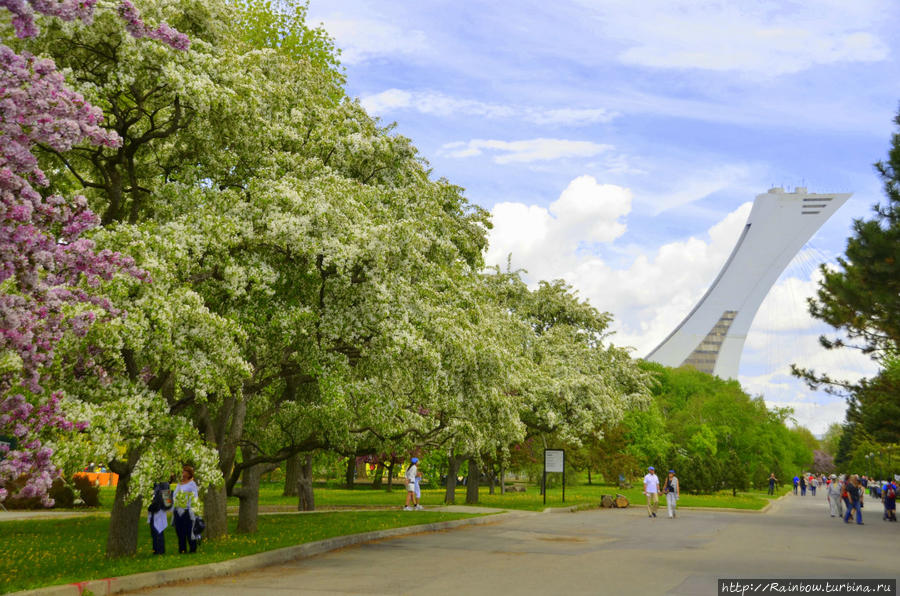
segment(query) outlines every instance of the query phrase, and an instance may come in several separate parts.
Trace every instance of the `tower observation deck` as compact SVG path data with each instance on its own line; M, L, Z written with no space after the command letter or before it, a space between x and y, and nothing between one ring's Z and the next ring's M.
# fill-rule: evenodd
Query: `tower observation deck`
M751 324L762 302L775 282L796 254L812 236L852 194L812 194L803 187L798 187L790 193L776 187L756 197L751 212L731 254L705 294L685 318L660 345L647 355L645 359L674 367L688 365L705 372L729 379L737 379L742 350Z

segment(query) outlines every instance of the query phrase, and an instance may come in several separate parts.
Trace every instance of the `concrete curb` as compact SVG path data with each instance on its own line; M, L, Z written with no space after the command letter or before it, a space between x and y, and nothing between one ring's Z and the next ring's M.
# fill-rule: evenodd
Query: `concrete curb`
M443 531L466 526L491 524L516 513L501 513L477 518L456 520L347 535L283 548L220 562L148 572L118 577L100 579L15 592L7 596L81 596L88 591L98 596L121 593L183 581L192 581L236 574L284 563L368 542L422 533Z

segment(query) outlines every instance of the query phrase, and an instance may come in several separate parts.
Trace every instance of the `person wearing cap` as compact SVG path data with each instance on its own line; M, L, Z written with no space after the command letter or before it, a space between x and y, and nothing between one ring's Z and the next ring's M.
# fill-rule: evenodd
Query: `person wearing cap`
M659 480L655 472L655 468L651 465L643 480L644 488L644 493L647 499L648 517L655 518L659 503L658 492L659 494Z
M842 487L840 482L835 474L831 474L830 479L830 483L828 483L826 492L827 500L831 517L843 517L843 505L841 497Z
M669 470L667 479L663 490L666 495L667 508L668 512L668 516L671 520L676 517L676 502L680 495L680 490L679 483L674 470Z
M411 457L411 465L407 468L405 476L407 495L404 510L411 511L418 505L415 493L416 489L416 477L418 473L417 465L419 460L415 457Z

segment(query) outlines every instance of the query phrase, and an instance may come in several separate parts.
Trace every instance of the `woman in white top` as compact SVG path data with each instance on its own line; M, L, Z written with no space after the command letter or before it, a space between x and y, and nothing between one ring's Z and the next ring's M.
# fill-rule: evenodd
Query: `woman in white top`
M191 553L195 553L197 548L197 537L193 533L194 520L197 515L201 515L201 504L198 487L194 479L194 469L186 464L182 469L182 477L173 494L174 508L173 521L178 539L179 547L179 553L186 553L189 547Z
M414 457L411 460L411 464L408 468L405 475L407 495L404 510L410 511L413 510L417 503L415 492L415 480L418 470L417 466L418 458Z
M680 495L680 490L679 483L674 470L669 470L667 479L665 483L664 491L666 496L668 515L669 518L676 518L676 508L677 500Z

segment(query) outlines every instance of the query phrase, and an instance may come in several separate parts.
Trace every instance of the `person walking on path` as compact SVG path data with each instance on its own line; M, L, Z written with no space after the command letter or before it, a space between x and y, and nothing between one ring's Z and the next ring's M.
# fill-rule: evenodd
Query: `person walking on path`
M768 481L769 485L768 494L770 495L774 495L774 491L777 480L774 473L771 473L769 478Z
M850 523L850 516L855 508L856 514L856 524L863 525L861 513L861 498L862 486L857 476L854 475L848 480L846 488L850 504L845 514L844 519L845 523Z
M644 493L647 499L648 516L653 518L657 517L656 513L659 505L659 480L655 472L655 468L651 465L643 480L644 488Z
M680 490L679 483L674 470L669 470L667 479L664 488L664 492L666 495L667 508L668 512L668 516L671 520L676 517L676 510L677 500L680 495Z
M202 514L202 504L199 498L199 490L194 478L194 469L188 465L182 467L182 477L173 494L174 510L173 521L178 539L180 555L189 551L191 553L196 553L199 536L194 534L194 522L197 516Z
M421 469L417 469L417 472L415 478L415 500L416 504L414 508L417 510L421 510L425 509L420 505L421 496L421 492L420 483L423 478L423 474Z
M416 476L418 472L418 458L412 457L410 466L407 468L405 476L407 496L404 510L408 511L412 511L416 505L418 505L416 497Z
M897 484L892 480L888 480L882 492L882 499L884 507L884 519L888 521L895 522L897 521L896 514L896 502Z
M805 474L801 474L800 477L799 482L800 486L801 496L805 496L806 495L807 485Z
M831 517L843 517L843 510L841 494L842 490L841 484L836 475L832 473L830 482L827 486L826 492L827 500Z
M818 485L818 481L815 476L811 476L809 481L809 485L811 492L811 496L815 496L816 494L816 490Z
M796 495L798 494L799 477L795 476L793 479L793 494Z

